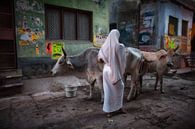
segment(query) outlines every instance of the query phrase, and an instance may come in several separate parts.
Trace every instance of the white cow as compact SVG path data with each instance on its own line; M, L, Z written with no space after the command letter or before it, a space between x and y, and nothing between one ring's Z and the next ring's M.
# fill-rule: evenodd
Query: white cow
M90 86L90 93L88 97L88 99L92 99L93 93L94 85L96 82L101 91L101 102L103 102L103 87L102 76L102 72L103 64L101 64L97 63L97 57L99 50L98 48L89 48L87 49L82 53L78 55L74 56L67 56L65 51L62 47L63 53L63 55L59 58L51 71L53 75L57 74L58 73L64 73L68 71L69 69L73 69L75 71L82 72L85 79L89 82Z
M101 102L103 102L103 95L104 97L103 90L102 74L103 66L104 64L100 62L97 61L97 58L99 49L95 48L89 48L79 55L75 56L66 56L66 52L62 49L64 54L60 57L55 65L51 71L54 76L57 73L67 72L68 69L72 69L72 68L77 71L83 72L86 78L86 79L90 84L90 93L88 98L91 99L93 95L94 84L97 82L97 84L99 87L101 91ZM129 47L127 48L126 49L126 63L126 68L124 76L131 75L132 80L131 83L131 88L127 97L127 100L129 100L136 97L137 93L139 93L139 83L138 83L140 75L140 68L142 67L144 59L142 54L138 49Z

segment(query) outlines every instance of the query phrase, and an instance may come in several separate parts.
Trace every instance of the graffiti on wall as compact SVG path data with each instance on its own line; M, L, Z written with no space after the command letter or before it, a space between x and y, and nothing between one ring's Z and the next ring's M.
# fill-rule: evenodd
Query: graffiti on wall
M107 34L97 34L96 36L95 34L93 41L95 46L100 47L105 41L107 37Z
M150 45L152 44L154 29L154 11L152 10L148 11L148 10L144 11L141 11L140 18L140 25L139 40L139 44L142 45Z
M183 53L187 53L187 44L189 39L187 37L181 36L171 36L165 35L164 42L165 40L164 48L167 49L175 49L178 44L179 46L179 50L181 54Z
M57 59L63 54L62 50L62 46L64 49L64 42L62 41L46 41L46 54L52 58L53 59Z
M17 23L17 35L19 39L19 45L22 46L28 45L35 44L40 40L43 38L44 34L43 27L42 29L43 24L42 20L38 17L26 16L25 14L23 17L22 15L21 21Z
M164 48L167 49L175 49L176 45L176 41L175 43L176 38L171 38L170 36L166 35L165 36L165 44ZM177 38L177 40L178 40L178 39ZM177 44L178 44L178 43L177 42Z
M102 47L101 46L105 41L108 35L106 32L105 28L103 27L98 26L100 25L96 25L95 30L95 35L93 37L93 42L94 46L98 47Z
M56 41L52 43L52 59L57 59L63 54L62 50L62 46L63 48L64 46L63 42L58 41L60 42Z
M165 35L164 38L164 48L167 49L172 49L176 48L177 45L179 45L179 50L181 54L183 54L190 53L191 49L191 43L190 45L191 37L191 29L192 31L191 27L188 31L188 35L186 36L173 36Z
M40 2L42 1L37 0L39 1L35 0L17 0L16 3L16 11L21 11L26 12L27 11L39 13L44 13L44 8L42 3Z
M46 43L46 54L48 55L52 55L52 43L53 42L49 41L47 42Z
M119 39L121 43L122 43L126 46L129 47L129 46L134 44L135 45L137 37L136 34L136 24L135 24L128 22L124 22L126 21L119 23L119 27L120 37Z
M43 55L45 54L44 47L44 39L45 35L44 30L44 5L43 0L17 0L15 1L16 9L16 40L20 49L20 50L18 53L19 56L38 56Z

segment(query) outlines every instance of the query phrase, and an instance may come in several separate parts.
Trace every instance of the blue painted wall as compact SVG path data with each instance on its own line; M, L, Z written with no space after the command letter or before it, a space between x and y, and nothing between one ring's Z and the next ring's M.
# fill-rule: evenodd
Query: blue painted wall
M191 47L190 43L192 23L193 15L193 11L187 9L180 5L178 5L169 1L160 1L152 2L153 1L150 2L142 3L141 7L140 18L140 24L142 27L142 24L143 16L141 15L144 12L148 13L146 12L153 10L154 14L154 19L153 17L154 23L154 27L151 34L153 35L152 38L153 36L151 43L145 44L140 44L140 48L144 49L145 50L152 50L156 49L156 50L161 48L164 47L165 43L165 39L164 37L168 35L168 28L169 16L174 16L172 17L178 18L178 36L174 37L175 41L177 41L177 44L180 44L180 48L185 47L185 43L183 41L185 40L187 46L186 50L182 50L181 54L182 53L189 53L191 48L189 47ZM188 21L188 33L186 37L181 36L182 30L182 20L184 20ZM148 22L144 22L143 24L145 24Z

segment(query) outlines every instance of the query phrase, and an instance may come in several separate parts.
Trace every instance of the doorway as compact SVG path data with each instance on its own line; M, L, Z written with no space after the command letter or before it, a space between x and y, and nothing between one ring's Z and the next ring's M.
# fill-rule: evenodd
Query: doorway
M14 6L13 0L1 0L0 3L0 70L3 70L16 69L17 65L16 58L16 48L15 39L14 14L13 6Z

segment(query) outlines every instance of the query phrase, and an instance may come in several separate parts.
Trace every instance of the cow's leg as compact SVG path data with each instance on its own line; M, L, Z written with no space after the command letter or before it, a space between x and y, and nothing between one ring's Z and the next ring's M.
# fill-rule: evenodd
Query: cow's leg
M140 78L139 74L138 72L135 80L135 95L134 96L136 100L137 96L141 95L140 94L140 82L139 84Z
M157 90L158 81L159 79L159 75L157 73L156 78L156 80L154 90Z
M127 101L129 101L133 98L131 97L134 96L135 92L135 82L133 78L131 76L131 86L130 91L127 97Z
M96 81L95 79L94 81L90 83L90 92L88 97L86 98L89 100L91 100L93 96L94 85Z
M125 88L127 84L127 74L124 74L123 77Z
M104 100L104 96L103 85L103 77L101 76L99 76L97 80L97 84L98 86L101 91L101 102L102 104Z
M142 87L143 79L142 81L143 77L142 74L139 78L139 83L140 81L139 85L140 83L140 88L139 92L142 93Z
M163 76L160 76L160 92L163 93L164 93L162 86L163 84Z
M134 88L135 87L134 95L133 93L133 100L134 98L135 100L140 93L139 92L140 88L139 90L138 80L136 80L134 84L135 84Z

